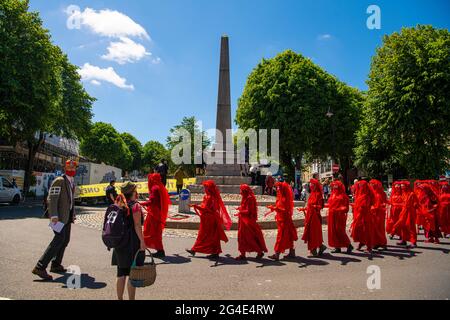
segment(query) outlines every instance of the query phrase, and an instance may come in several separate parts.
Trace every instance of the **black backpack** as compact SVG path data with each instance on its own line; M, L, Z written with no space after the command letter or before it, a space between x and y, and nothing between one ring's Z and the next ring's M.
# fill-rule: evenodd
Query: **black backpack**
M116 204L111 204L107 209L105 213L102 234L102 239L108 250L113 249L118 249L127 246L130 239L130 235L131 227L128 220L129 211L125 208L121 208Z

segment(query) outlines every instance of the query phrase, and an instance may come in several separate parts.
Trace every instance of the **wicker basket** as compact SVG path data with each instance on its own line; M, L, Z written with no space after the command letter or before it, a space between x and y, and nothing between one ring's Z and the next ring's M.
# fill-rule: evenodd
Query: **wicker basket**
M136 266L136 260L138 255L141 250L139 250L135 255L131 269L129 277L130 282L133 287L138 288L147 287L153 285L156 279L156 265L154 261L153 257L150 251L148 249L149 257L151 258L151 262L147 263L144 262L144 266Z

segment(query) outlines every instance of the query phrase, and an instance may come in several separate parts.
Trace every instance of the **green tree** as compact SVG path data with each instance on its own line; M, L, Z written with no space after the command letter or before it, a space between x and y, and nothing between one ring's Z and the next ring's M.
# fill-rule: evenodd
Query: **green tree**
M243 93L239 100L236 121L241 129L280 129L280 160L291 176L294 171L294 167L301 168L302 159L307 155L314 157L324 157L328 155L339 156L348 156L352 151L352 147L347 147L354 142L354 131L358 121L358 113L357 109L359 102L362 97L357 90L349 88L308 59L290 50L288 50L269 60L263 59L249 76ZM345 144L338 146L341 140L345 140ZM329 112L333 113L333 117L326 117ZM345 123L350 117L351 125Z
M181 123L177 125L170 129L170 134L167 138L167 147L170 155L173 149L176 145L180 143L179 137L183 134L181 132L185 130L190 134L191 140L191 162L187 164L182 165L183 169L188 175L193 176L195 175L195 165L194 160L196 151L194 147L194 136L202 136L202 151L209 146L211 142L207 135L205 131L201 131L201 129L198 124L196 119L193 115L192 117L184 117L181 122Z
M71 65L60 49L51 43L49 32L42 27L42 22L38 14L34 12L29 12L29 1L11 0L2 0L0 6L0 134L12 144L25 143L28 148L28 158L25 176L24 191L28 191L32 171L36 154L45 141L45 133L56 134L71 138L80 138L90 124L92 103L94 99L85 92L82 86L75 66Z
M132 135L128 133L123 133L122 132L121 137L127 146L131 153L131 155L133 159L125 169L126 170L130 172L134 170L141 170L142 162L142 158L143 148L141 143Z
M83 155L95 161L118 167L123 169L128 167L133 160L131 152L120 135L111 124L101 122L97 122L93 126L85 138L81 140L80 148Z
M150 173L154 171L154 169L159 163L163 158L169 161L170 155L168 151L164 146L164 145L159 142L155 141L149 141L144 145L143 150L143 154L142 158L143 168L144 171Z
M427 178L434 177L441 173L449 162L450 118L450 34L448 30L419 25L414 28L404 28L400 31L384 37L382 46L378 49L372 61L368 82L369 88L361 128L358 133L358 144L355 150L357 157L357 164L366 169L370 174L379 175L394 172L405 171L410 178Z

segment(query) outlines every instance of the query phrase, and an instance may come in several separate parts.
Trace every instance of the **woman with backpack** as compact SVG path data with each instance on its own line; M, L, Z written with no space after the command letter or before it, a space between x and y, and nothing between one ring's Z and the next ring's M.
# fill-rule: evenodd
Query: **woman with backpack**
M126 211L125 226L128 230L129 240L126 244L118 248L114 248L112 258L112 265L117 266L117 280L116 284L117 292L117 296L119 300L123 300L126 282L127 283L128 295L130 300L135 300L135 294L136 288L131 285L127 278L130 274L132 264L136 254L139 252L137 259L137 265L143 265L145 257L145 253L146 247L142 230L143 218L144 218L142 206L137 202L138 196L137 190L137 185L131 182L127 182L121 186L121 195L118 197L117 204L120 208Z

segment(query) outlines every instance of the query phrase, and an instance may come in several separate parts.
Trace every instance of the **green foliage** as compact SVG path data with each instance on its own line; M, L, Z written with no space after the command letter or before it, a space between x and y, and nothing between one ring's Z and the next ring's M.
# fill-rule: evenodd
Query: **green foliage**
M169 153L169 160L171 152L176 145L180 143L181 130L185 130L190 133L191 141L191 164L182 164L183 169L188 175L193 176L195 175L195 168L194 159L195 155L194 144L194 135L202 135L202 150L208 147L211 143L205 131L201 132L201 130L197 123L196 117L192 117L184 117L179 125L177 125L170 129L170 134L167 138L167 145Z
M363 97L356 89L349 88L308 59L288 49L272 59L262 61L249 76L243 93L239 100L236 121L241 129L280 129L280 154L282 163L291 173L294 166L300 167L303 156L307 154L313 157L323 157L330 155L338 157L351 155L354 144L354 133L358 125L358 119L359 110ZM329 110L333 113L332 117L325 116Z
M70 138L81 138L89 127L92 115L91 109L94 99L86 93L81 83L76 67L72 65L58 47L52 44L48 30L44 29L38 13L28 11L30 2L21 0L1 0L0 5L0 132L2 137L7 139L12 145L18 142L26 142L29 150L24 190L28 190L35 155L44 141L44 132L64 136Z
M111 124L101 122L97 122L92 127L86 137L82 140L80 145L81 153L92 160L115 166L124 169L129 167L133 160L132 154L119 133L114 128Z
M164 146L164 145L156 141L149 141L144 145L143 150L142 162L144 171L149 173L153 172L155 167L159 164L162 159L165 159L169 161L170 155L168 151Z
M418 26L414 28L404 28L400 31L384 37L382 46L378 49L372 61L371 69L368 81L369 89L361 128L358 133L358 145L356 149L357 163L373 175L405 169L410 178L431 178L441 173L449 162L450 120L450 35L448 30L434 28L430 26Z
M141 143L132 135L128 133L123 133L122 132L121 137L127 146L131 153L132 159L132 160L126 168L124 169L130 172L134 170L140 170L142 165L142 158L143 148Z

